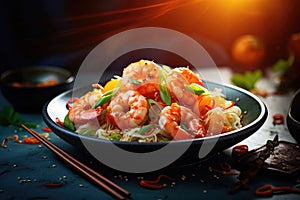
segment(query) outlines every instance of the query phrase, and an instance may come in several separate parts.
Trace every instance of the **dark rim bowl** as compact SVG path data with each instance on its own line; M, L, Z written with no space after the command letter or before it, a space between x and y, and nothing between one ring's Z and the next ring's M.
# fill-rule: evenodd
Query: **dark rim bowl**
M289 108L287 116L287 126L293 138L299 143L300 143L300 89L298 89L293 96Z
M244 125L241 129L215 136L193 139L192 141L188 140L172 141L172 145L179 149L183 145L191 143L188 149L173 164L188 164L200 161L215 153L226 149L245 139L254 133L263 125L266 120L268 113L266 106L258 97L243 89L230 85L223 85L215 83L205 82L209 90L213 90L215 88L221 88L227 99L234 101L244 112L242 121ZM62 121L67 113L66 104L68 99L72 97L72 89L61 94L50 101L45 105L42 112L42 116L45 122L53 131L57 135L64 140L78 148L85 148L90 152L88 145L93 146L94 149L101 148L107 145L113 144L125 150L132 152L151 152L159 149L170 143L168 142L164 142L148 143L111 141L80 135L62 127L56 123L56 118L58 118ZM212 145L213 147L208 155L199 158L199 151L201 146L205 141L205 145ZM114 156L112 152L107 153L113 158ZM82 91L90 91L86 88L83 88Z
M71 72L63 68L51 66L31 66L25 67L11 69L6 71L1 74L0 79L1 88L3 96L11 103L16 110L23 112L33 112L40 111L45 103L50 99L63 92L72 88L74 80L74 77ZM54 85L41 87L37 87L32 85L20 86L15 86L11 83L17 82L40 83L49 79L49 78L54 79L58 82Z

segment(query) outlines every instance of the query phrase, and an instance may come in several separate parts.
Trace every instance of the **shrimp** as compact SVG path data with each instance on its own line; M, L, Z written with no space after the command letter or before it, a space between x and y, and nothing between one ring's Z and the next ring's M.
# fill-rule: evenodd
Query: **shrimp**
M97 89L95 89L95 90L87 92L85 95L74 101L73 105L69 107L68 115L70 120L75 124L83 124L89 122L96 119L96 120L100 122L100 116L102 115L104 108L100 106L96 108L92 108L96 101L101 98L102 94L103 95L101 90Z
M194 83L204 87L204 85L198 75L191 71L190 69L186 68L176 68L171 70L168 74L166 79L168 87L171 93L173 99L174 99L182 105L186 106L190 108L197 102L197 95L187 89L186 86L192 84L190 83Z
M125 89L128 90L137 90L139 93L148 98L156 98L159 92L159 88L158 85L160 77L160 66L153 62L148 60L140 60L140 61L133 63L132 63L126 67L123 71L122 79L122 83Z
M167 106L163 108L160 115L159 124L161 129L165 131L173 138L177 140L180 140L196 138L205 137L206 133L206 130L203 122L199 119L197 115L190 110L190 109L183 106L180 106L176 103L172 103L171 106Z
M148 114L148 103L145 97L138 92L133 90L129 90L127 91L122 91L118 93L115 97L113 97L107 109L108 114L108 118L119 128L123 130L126 129L137 127L142 124L147 120Z

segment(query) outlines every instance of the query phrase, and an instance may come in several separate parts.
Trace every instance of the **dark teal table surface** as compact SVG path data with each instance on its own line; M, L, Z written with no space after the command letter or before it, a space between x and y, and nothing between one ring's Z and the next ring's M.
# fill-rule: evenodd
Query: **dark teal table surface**
M140 199L144 200L149 199L155 200L174 199L245 199L300 199L300 194L278 194L264 198L256 196L254 192L257 188L266 184L271 184L275 186L280 186L284 185L295 186L300 184L300 179L299 175L293 176L280 177L273 174L261 173L250 183L248 188L240 191L233 195L229 195L229 191L238 180L236 175L225 175L209 170L209 167L219 168L220 163L227 162L235 167L234 163L229 153L230 149L211 157L206 161L185 166L169 167L154 172L143 174L125 173L114 170L102 164L98 161L92 158L88 153L82 152L59 138L55 134L51 132L49 136L52 142L64 150L93 168L132 193L132 199ZM14 142L14 139L6 142L7 148L0 148L0 199L114 199L109 195L88 181L58 158L53 152L44 146L39 144L33 145ZM144 188L139 185L141 178L148 179L154 179L161 174L165 174L173 178L173 181L163 180L168 185L165 189L153 190ZM263 145L269 137L270 139L275 135L265 134L266 130L275 129L271 123L269 118L265 125L255 134L241 143L249 145L250 149L255 147L260 144L252 141L258 141L257 138L263 137L260 141ZM25 131L14 126L4 127L0 125L0 136L1 142L4 138L17 134L21 140L27 136L31 137L31 135ZM41 128L46 126L40 114L29 114L21 113L21 118L27 121L37 122L40 126L34 130L40 133L44 132ZM276 128L279 133L280 140L290 140L294 142L290 136L287 128L285 126ZM285 100L276 100L268 98L266 103L270 110L270 116L275 112L286 112L286 108L282 111L274 110L270 109L275 104ZM0 106L10 105L0 93ZM61 187L48 187L44 185L48 183L60 183Z

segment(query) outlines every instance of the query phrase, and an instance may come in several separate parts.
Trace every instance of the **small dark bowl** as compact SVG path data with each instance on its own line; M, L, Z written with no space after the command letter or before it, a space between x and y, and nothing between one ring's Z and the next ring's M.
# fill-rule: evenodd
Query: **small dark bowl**
M292 99L292 101L289 108L287 116L287 125L290 132L294 139L299 143L300 143L300 89L298 89L295 93Z
M30 113L31 112L40 112L44 104L50 99L63 92L72 88L74 80L72 73L65 69L57 67L51 66L31 66L25 67L11 69L6 71L1 74L0 79L2 93L4 97L8 100L17 111ZM40 85L50 80L54 83L47 85Z

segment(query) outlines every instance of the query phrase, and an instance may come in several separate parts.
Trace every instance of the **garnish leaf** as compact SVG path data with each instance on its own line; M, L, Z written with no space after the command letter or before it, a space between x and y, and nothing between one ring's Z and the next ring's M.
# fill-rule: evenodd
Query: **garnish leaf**
M117 87L112 90L108 91L102 95L99 99L92 107L93 108L95 108L104 104L111 100L111 99L120 89L120 87Z
M295 56L292 52L287 60L281 59L278 60L271 68L273 72L284 71L288 68L293 64L295 59Z
M167 73L172 70L171 69L169 66L165 65L161 65L162 70L166 73Z
M239 87L243 88L247 90L250 90L255 89L256 85L256 84L262 77L262 72L261 70L257 70L253 72L247 71L243 74L237 74L239 73L234 74L231 78L231 82L235 85Z
M90 130L85 130L82 134L82 135L87 136L94 136L95 132L96 131L92 130L88 129Z
M151 121L157 119L160 115L160 113L163 108L162 106L157 103L159 102L156 102L156 101L152 99L148 99L147 102L148 100L149 108L149 118Z
M115 133L113 134L108 137L110 141L111 140L115 140L119 141L121 139L121 135L117 133Z
M129 81L131 84L140 85L141 84L141 80L140 82L139 80L130 78Z
M138 134L142 135L148 132L152 129L153 125L154 124L150 124L142 126L138 132Z
M14 108L10 106L3 106L2 110L0 114L0 125L5 126L13 125L16 126L21 126L21 124L23 124L30 128L34 128L38 127L38 123L28 122L20 119L20 114L14 110Z
M161 84L159 84L159 87L160 95L163 101L166 105L171 105L171 97L169 92L166 86L165 86Z
M64 127L65 127L70 130L73 131L77 130L76 129L73 123L70 119L68 114L67 114L64 119L64 123L63 121Z
M170 105L171 105L171 96L167 87L166 86L166 75L161 69L160 71L160 77L159 90L161 98L165 104Z
M197 95L209 94L207 93L209 93L207 89L200 85L195 83L193 83L189 85L185 85L185 88L191 92Z

